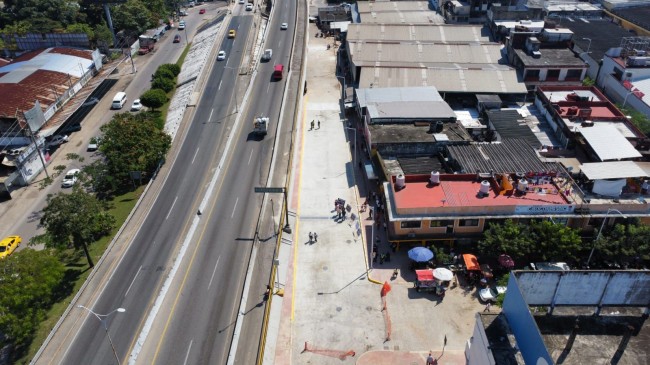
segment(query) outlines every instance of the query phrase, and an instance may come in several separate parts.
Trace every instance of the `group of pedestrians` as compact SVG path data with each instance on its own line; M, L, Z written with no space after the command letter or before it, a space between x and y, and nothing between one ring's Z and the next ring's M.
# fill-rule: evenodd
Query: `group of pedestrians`
M309 232L309 244L317 243L318 241L318 234L315 232Z
M310 130L314 130L315 128L315 120L312 120L310 124ZM317 128L315 129L320 129L320 124L321 124L320 120L317 120Z
M336 214L335 220L340 223L340 222L345 221L348 210L348 208L345 204L345 200L339 198L334 201L334 205Z

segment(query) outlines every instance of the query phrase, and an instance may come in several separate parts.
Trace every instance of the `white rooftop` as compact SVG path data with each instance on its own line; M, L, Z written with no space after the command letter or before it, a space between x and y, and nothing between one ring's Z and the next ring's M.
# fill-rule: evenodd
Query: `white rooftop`
M596 125L592 127L578 127L578 130L597 155L601 161L616 160L641 157L640 152L636 150L632 144L621 134L617 128L611 125Z
M648 173L635 161L616 161L614 162L585 163L579 167L581 171L589 180L608 179L634 178L641 177L649 177Z
M442 98L438 92L434 87L409 87L405 88L368 88L356 90L359 106L367 108L370 118L455 118L454 112Z

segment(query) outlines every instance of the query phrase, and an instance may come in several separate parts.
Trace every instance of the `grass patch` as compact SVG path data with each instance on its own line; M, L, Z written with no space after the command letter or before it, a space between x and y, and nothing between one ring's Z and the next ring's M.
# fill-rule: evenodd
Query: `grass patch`
M26 353L16 360L15 364L28 364L39 349L74 297L88 277L91 271L88 267L87 261L82 251L75 252L71 250L66 252L62 253L62 257L67 258L65 263L67 269L66 278L72 281L63 284L71 289L67 296L62 298L56 303L52 307L46 314L46 319L40 324L39 328L35 334L34 338ZM91 256L96 264L134 207L146 186L140 186L134 191L116 196L110 201L110 207L109 211L116 221L116 227L110 235L104 237L90 245L89 249Z

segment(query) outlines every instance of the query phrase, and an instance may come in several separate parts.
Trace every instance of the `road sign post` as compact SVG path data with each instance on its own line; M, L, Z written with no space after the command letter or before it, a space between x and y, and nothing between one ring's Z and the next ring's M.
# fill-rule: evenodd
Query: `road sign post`
M285 213L285 219L286 223L282 230L286 233L291 234L292 232L289 221L288 208L287 195L285 187L254 187L254 193L283 193L284 197Z

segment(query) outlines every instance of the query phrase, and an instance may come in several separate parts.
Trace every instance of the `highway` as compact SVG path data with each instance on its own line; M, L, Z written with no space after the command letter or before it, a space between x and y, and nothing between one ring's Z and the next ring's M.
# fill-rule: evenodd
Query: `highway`
M125 308L127 312L111 315L106 321L120 362L127 362L139 335L186 236L220 160L228 137L232 134L233 139L211 199L202 213L194 236L188 239L189 245L150 332L137 359L137 363L194 364L225 364L230 346L261 205L261 196L253 193L253 187L265 185L274 146L274 138L286 79L271 83L273 64L288 63L293 35L294 1L277 2L275 12L291 19L274 16L266 33L265 48L273 48L273 60L260 64L246 104L237 107L237 72L244 57L245 43L254 40L251 13L236 11L226 29L237 29L237 37L228 40L226 31L220 50L226 51L227 60L215 62L184 139L177 140L182 146L158 197L129 247L91 308L98 313L107 313L119 307ZM93 317L88 317L65 351L64 364L80 364L115 363L115 358L100 321ZM272 121L268 136L262 141L249 135L254 117L261 114L270 116ZM248 354L246 358L236 360L239 364L253 364L259 339L259 328L257 337L244 336L237 352ZM245 330L253 334L260 323L260 315L246 317ZM249 303L258 304L262 296L253 292ZM280 31L280 22L289 22L289 30ZM259 272L259 278L266 282L269 273ZM70 315L88 316L82 309ZM238 124L234 124L237 117L242 119Z

